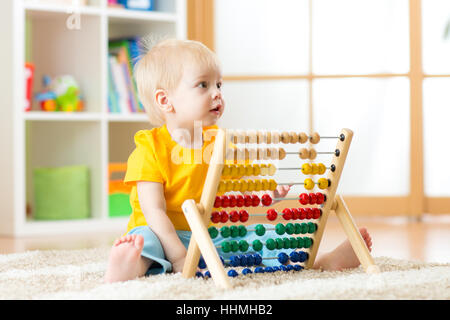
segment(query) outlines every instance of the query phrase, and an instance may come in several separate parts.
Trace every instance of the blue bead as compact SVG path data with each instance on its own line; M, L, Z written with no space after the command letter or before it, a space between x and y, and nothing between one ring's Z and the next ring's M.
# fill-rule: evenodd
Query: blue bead
M260 254L254 254L255 261L255 265L260 265L262 262L262 258Z
M298 265L294 265L293 267L295 271L300 271L304 268L302 266Z
M210 278L211 276L210 271L206 271L204 275L205 278Z
M247 257L247 266L251 266L255 265L255 258L252 254L248 254Z
M299 256L298 252L294 251L292 252L291 252L289 256L292 263L293 262L298 262L299 260Z
M240 266L244 266L243 267L247 266L247 259L246 255L240 255Z
M242 274L246 275L249 274L254 273L250 270L252 269L246 268L242 270Z
M229 270L227 274L229 275L227 276L234 277L238 276L238 274L234 269L230 269L232 270Z
M278 254L278 261L282 264L286 263L287 262L289 258L286 253L282 252Z
M224 266L225 264L225 262L222 256L219 256L221 261Z
M307 260L308 256L309 255L305 252L301 251L299 253L298 251L299 257L298 262L303 262Z
M198 267L201 269L205 269L206 268L206 264L202 256L199 261Z
M199 277L203 278L203 274L200 272L196 272L195 276L198 277Z
M264 272L272 273L273 271L272 267L265 267Z
M272 268L273 272L275 272L280 271L280 267L276 266L275 266L273 267Z
M254 270L255 273L264 273L264 269L261 267L256 267Z
M286 266L285 265L281 265L280 267L282 271L288 271Z
M290 271L294 269L292 265L287 265L286 267L288 272L289 271Z
M236 267L240 265L240 260L239 256L234 255L230 257L230 264L234 267Z

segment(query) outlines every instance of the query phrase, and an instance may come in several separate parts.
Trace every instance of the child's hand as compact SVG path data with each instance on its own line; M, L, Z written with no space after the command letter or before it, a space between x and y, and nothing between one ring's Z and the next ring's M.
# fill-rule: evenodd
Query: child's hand
M269 191L269 195L270 195L272 199L277 198L282 198L286 197L286 196L290 190L290 188L293 186L291 185L278 185L276 189L273 191ZM274 200L272 203L272 205L276 203L282 201L280 200Z

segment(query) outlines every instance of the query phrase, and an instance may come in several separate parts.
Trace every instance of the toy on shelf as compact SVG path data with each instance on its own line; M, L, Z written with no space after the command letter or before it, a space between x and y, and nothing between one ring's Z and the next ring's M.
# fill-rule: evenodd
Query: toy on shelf
M80 94L80 88L74 77L69 75L59 76L52 79L46 75L43 78L43 83L44 91L35 95L35 100L39 102L42 111L63 111L67 112L82 111L84 107L82 96Z
M153 10L153 0L108 0L108 6L111 7L122 8L134 10L138 10L151 11Z
M123 179L112 178L114 173L125 173L127 168L127 163L110 163L108 167L109 185L109 216L112 217L124 216L128 216L132 213L132 209L129 201L131 189L131 187L124 184Z
M33 83L34 75L34 65L30 63L25 63L25 68L26 94L25 107L25 111L30 111L31 109L31 100Z

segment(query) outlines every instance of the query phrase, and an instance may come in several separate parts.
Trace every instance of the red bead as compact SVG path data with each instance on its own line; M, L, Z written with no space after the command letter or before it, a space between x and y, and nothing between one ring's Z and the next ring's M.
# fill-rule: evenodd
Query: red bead
M237 201L236 196L234 195L229 195L228 197L230 201L229 207L236 207Z
M231 222L235 222L239 221L240 217L240 216L238 212L234 210L229 213L229 218Z
M309 204L316 204L317 200L317 197L315 193L310 193L309 196Z
M296 220L299 219L300 215L300 211L296 208L291 208L292 215L292 219Z
M267 219L271 221L274 221L277 217L277 213L275 209L269 209L267 212Z
M225 223L227 222L229 217L227 212L225 211L221 211L220 214L220 222Z
M304 209L306 213L306 219L312 219L313 215L312 209L310 208L306 208Z
M239 213L239 219L241 222L245 222L249 219L249 215L247 211L245 210L240 210Z
M218 208L221 207L222 203L221 198L220 196L216 196L214 204L214 208Z
M264 194L261 199L262 204L265 206L270 206L272 203L272 199L270 195L268 194Z
M252 197L249 195L245 195L244 198L244 206L248 207L252 206Z
M229 207L230 203L230 201L228 197L229 196L222 196L222 208L226 208Z
M309 203L309 195L307 193L303 193L299 195L299 202L303 205L305 205Z
M321 210L318 208L314 208L312 209L313 211L313 219L317 219L320 218L321 214Z
M236 206L239 207L243 207L244 205L244 197L242 195L238 195L237 197L236 195Z
M257 206L260 204L260 199L257 195L253 195L252 198L252 206L256 207Z
M212 211L211 217L211 221L214 223L219 223L220 221L220 213L216 211L214 211L213 213Z
M283 215L282 215L285 220L290 220L292 217L292 213L291 209L287 208L286 208L282 211L283 213Z
M306 217L306 212L304 208L300 208L298 209L300 212L300 217L298 217L302 220L304 220Z
M318 192L317 194L316 192L316 196L317 200L316 202L317 204L321 204L323 203L325 199L325 195L322 193Z

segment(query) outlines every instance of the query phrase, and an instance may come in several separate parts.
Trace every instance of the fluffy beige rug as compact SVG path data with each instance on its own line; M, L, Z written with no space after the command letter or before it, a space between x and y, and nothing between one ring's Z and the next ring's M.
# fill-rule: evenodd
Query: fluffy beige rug
M32 251L18 254L0 255L0 299L184 299L247 299L251 300L266 299L400 299L450 299L450 264L426 263L400 260L384 257L376 257L375 261L380 266L382 273L375 275L366 275L361 268L339 272L322 272L315 270L308 270L300 272L280 272L269 274L256 274L231 279L235 289L228 291L217 289L212 280L194 279L183 279L180 274L158 275L115 284L105 284L101 281L105 271L109 248L101 248L78 250Z

